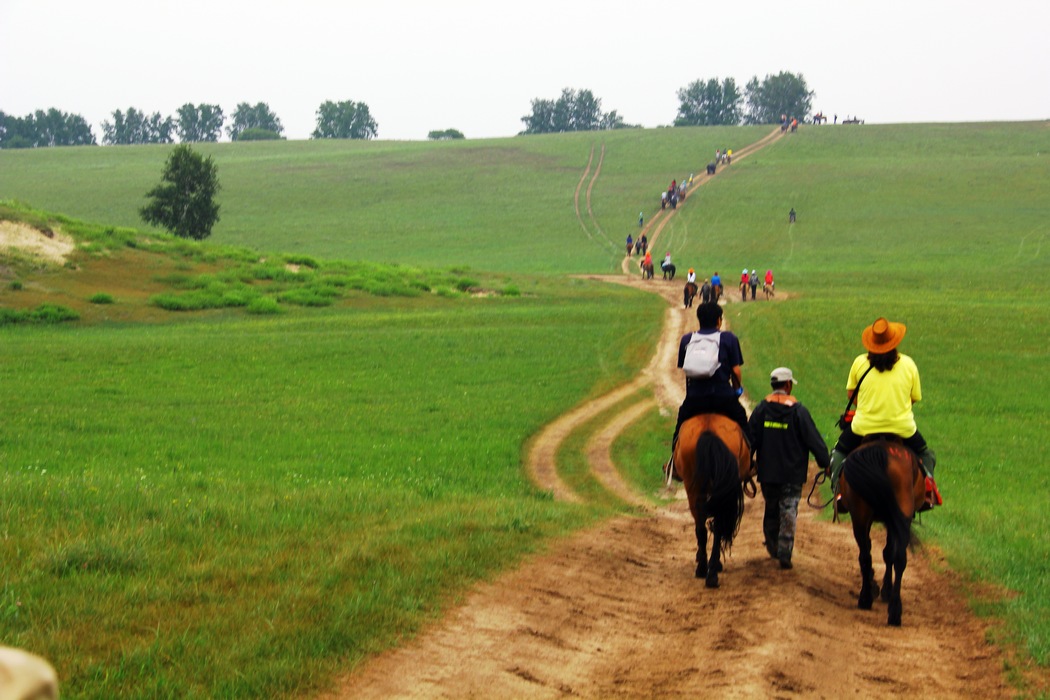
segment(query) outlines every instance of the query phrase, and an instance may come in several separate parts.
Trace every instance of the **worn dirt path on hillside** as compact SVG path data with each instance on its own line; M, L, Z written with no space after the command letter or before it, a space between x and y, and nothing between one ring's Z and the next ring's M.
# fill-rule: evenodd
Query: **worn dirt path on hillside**
M380 655L340 680L328 698L630 698L696 696L721 698L878 697L909 695L926 698L1010 698L999 650L985 641L986 627L971 614L953 577L931 549L911 554L903 583L904 626L888 628L884 604L866 612L855 608L859 577L856 546L847 524L822 521L804 504L800 512L793 570L781 570L765 551L761 529L762 498L748 501L742 526L717 590L708 590L693 575L696 544L691 516L680 497L656 507L621 480L609 455L611 443L634 419L655 407L674 412L684 394L675 364L676 340L695 325L694 311L681 309L681 282L643 281L635 274L600 278L661 294L669 303L656 356L635 381L572 410L539 434L526 457L531 476L560 499L582 501L557 477L556 456L564 438L596 414L634 394L641 397L594 431L585 447L594 474L610 490L636 506L635 512L571 536L490 583L481 584L442 621L402 647ZM650 385L651 397L637 390Z

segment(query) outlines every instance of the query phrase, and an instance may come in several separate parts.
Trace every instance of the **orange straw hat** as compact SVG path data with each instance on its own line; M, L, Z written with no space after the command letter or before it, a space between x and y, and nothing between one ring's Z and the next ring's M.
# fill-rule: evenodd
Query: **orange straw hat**
M905 324L890 322L884 318L879 317L871 326L865 328L862 334L862 343L869 352L880 354L888 352L896 348L906 334L906 328Z

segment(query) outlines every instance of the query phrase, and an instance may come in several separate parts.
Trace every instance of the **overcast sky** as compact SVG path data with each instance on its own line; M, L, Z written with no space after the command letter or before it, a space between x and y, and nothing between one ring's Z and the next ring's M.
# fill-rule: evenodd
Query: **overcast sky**
M606 112L615 110L629 123L650 127L671 124L678 109L677 91L697 79L734 77L741 89L750 78L786 71L802 74L815 96L813 107L829 115L858 116L870 123L1050 119L1050 3L1046 0L881 0L712 1L536 0L525 2L490 0L319 0L234 2L219 0L0 0L0 111L17 116L52 107L85 117L101 142L101 123L119 108L173 116L181 104L218 104L229 118L238 103L266 102L282 121L288 139L306 139L316 124L316 110L325 100L366 102L377 124L380 139L425 139L429 130L455 128L472 138L512 136L521 130L534 98L556 99L564 88L592 90Z

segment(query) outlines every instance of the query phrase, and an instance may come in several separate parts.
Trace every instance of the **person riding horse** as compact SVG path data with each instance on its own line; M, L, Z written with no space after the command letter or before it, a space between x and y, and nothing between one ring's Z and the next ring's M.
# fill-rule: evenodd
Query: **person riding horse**
M752 444L746 411L738 399L742 395L741 370L743 360L739 340L731 331L722 331L723 311L721 306L714 302L698 305L696 313L700 329L695 333L687 333L680 338L677 367L686 369L686 357L691 343L714 340L717 344L717 360L714 368L708 376L700 376L705 373L686 370L686 396L680 407L672 440L672 455L682 424L690 418L705 413L715 413L728 417L738 424L747 443Z
M676 266L671 261L671 253L667 252L663 261L661 264L661 270L662 270L664 279L668 279L673 280L676 272Z
M912 406L922 398L919 371L911 357L900 353L897 349L906 332L906 326L880 317L862 332L862 343L868 352L856 357L850 370L846 388L850 401L856 400L856 411L851 417L847 411L841 423L842 431L831 457L830 475L834 494L839 497L839 478L842 466L848 454L859 447L865 436L886 434L900 437L905 446L915 452L927 477L927 499L929 507L941 501L933 477L937 459L917 428Z

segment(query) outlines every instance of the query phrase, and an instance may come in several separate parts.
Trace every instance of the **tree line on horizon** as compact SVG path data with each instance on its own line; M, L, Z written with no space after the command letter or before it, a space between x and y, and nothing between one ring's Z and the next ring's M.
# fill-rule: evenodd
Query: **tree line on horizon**
M265 102L254 104L244 103L237 104L230 124L226 126L226 117L219 105L186 103L172 116L165 117L158 112L148 114L130 106L126 112L118 109L111 113L112 119L102 122L102 145L162 144L174 143L177 138L180 143L218 142L224 131L232 141L283 139L284 128L279 118ZM82 116L68 113L52 108L46 112L39 110L21 118L0 111L0 148L30 148L81 145L98 145L91 127ZM367 104L350 101L335 102L325 101L316 111L316 127L311 137L316 139L331 138L371 139L378 135L378 126L371 114Z
M752 77L741 92L734 78L697 80L678 90L679 107L673 126L694 126L780 123L782 116L802 119L811 112L814 93L808 89L803 75L783 72L763 78ZM173 116L163 117L158 111L150 115L131 107L125 112L118 109L102 125L102 145L114 145L182 143L217 142L224 132L233 141L283 139L284 128L277 116L264 101L254 105L239 102L229 124L220 105L184 103ZM532 99L530 113L520 118L525 127L518 135L639 128L626 122L616 111L602 112L601 101L590 90L565 88L557 99ZM0 111L0 149L87 145L98 145L91 127L83 117L53 108L18 117ZM340 102L325 101L316 111L316 127L310 136L315 139L372 139L378 137L378 126L366 103L349 100ZM429 140L464 139L463 133L455 129L429 131Z

